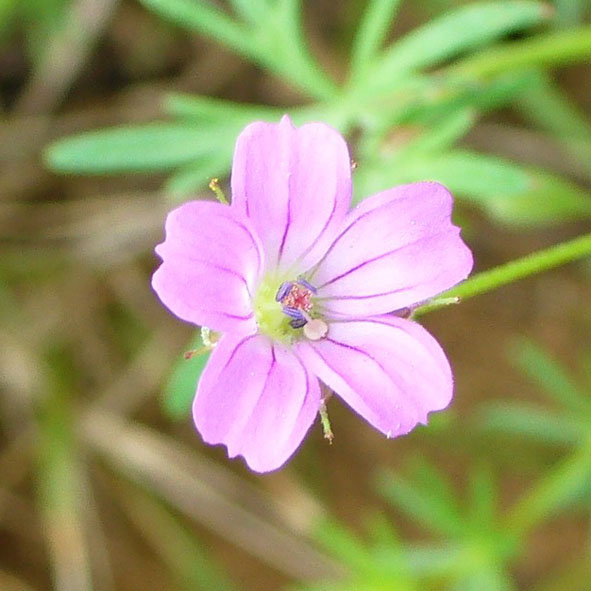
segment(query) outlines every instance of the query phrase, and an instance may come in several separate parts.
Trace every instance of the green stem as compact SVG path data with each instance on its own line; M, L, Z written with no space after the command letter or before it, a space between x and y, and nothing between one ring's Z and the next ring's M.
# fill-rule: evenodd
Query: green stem
M219 185L219 178L212 178L209 184L209 187L213 192L220 203L225 205L229 205L229 202L225 195L225 194Z
M413 316L421 315L440 307L439 302L445 303L450 298L458 298L464 300L538 273L587 256L591 256L591 233L572 240L526 256L495 268L478 274L444 293L424 306L414 311Z

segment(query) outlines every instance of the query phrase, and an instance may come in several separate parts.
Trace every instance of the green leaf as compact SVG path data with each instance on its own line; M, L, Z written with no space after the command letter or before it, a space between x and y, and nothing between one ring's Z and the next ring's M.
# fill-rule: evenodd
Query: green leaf
M179 358L172 367L171 373L164 390L162 402L165 413L172 419L185 419L190 413L191 406L196 390L197 384L202 373L209 358L210 352L195 355L187 360L184 355ZM199 333L188 345L188 351L195 350L203 346Z
M377 52L384 41L400 4L400 0L369 0L354 39L350 60L351 64L350 76L353 83L360 78L374 60Z
M456 56L483 46L512 32L531 27L544 21L549 14L546 5L536 2L524 0L522 1L504 1L476 3L459 8L413 31L395 43L378 61L372 74L372 79L381 84L385 82L391 83L405 73L422 68L430 67Z
M550 398L579 415L582 409L591 410L591 403L589 397L571 378L560 364L535 343L530 340L523 339L515 343L511 350L511 360L525 372L546 394Z
M248 25L236 21L227 14L202 0L139 0L146 6L164 18L214 39L247 58L283 77L286 81L299 87L315 98L330 98L336 93L336 87L312 57L309 52L301 31L299 0L285 0L276 3L263 22L257 21Z
M35 64L44 58L47 45L52 35L58 30L63 27L68 15L68 11L73 3L72 0L26 0L28 1L18 3L19 10L23 18L26 34L29 56Z
M591 123L582 111L569 98L565 92L545 72L532 72L530 74L530 83L514 98L514 104L524 118L545 131L552 133L564 146L571 158L579 162L591 179L591 144L587 138L591 138Z
M59 140L49 147L45 155L48 166L58 172L96 174L168 170L194 161L212 151L227 149L228 145L233 146L235 139L235 129L220 129L214 126L194 125L183 123L152 123L140 126L125 126L89 132Z
M484 79L493 77L502 73L539 66L547 67L558 66L581 61L591 61L591 25L574 30L540 35L533 38L514 42L490 49L479 53L453 65L446 69L445 75L462 79Z
M213 5L202 0L139 0L145 6L163 18L186 28L194 30L212 38L246 56L253 57L258 55L258 44L251 31L245 26L237 22L224 12Z
M247 21L251 24L259 24L266 19L270 11L269 3L265 0L229 0L230 3L235 13L240 16L243 20Z
M390 473L383 473L378 480L378 490L385 499L399 508L410 517L415 519L429 530L441 533L445 535L454 537L462 533L464 526L455 506L448 503L435 492L431 486L427 488L407 481Z
M549 472L528 492L516 503L507 516L505 527L509 528L523 535L536 525L563 510L568 506L589 497L589 488L591 484L591 439L587 439L579 449L556 466Z
M525 168L524 172L528 174L531 184L530 188L525 192L503 198L498 198L487 203L486 209L491 216L502 222L510 224L537 225L546 225L558 223L570 220L591 218L591 194L569 181L553 174L531 168Z
M480 428L490 431L503 433L513 436L518 435L528 437L547 444L571 446L578 443L585 436L585 432L574 418L562 416L526 403L508 402L491 403L484 405L478 414L477 422Z
M454 194L480 206L493 218L504 223L527 225L540 225L551 224L572 219L581 219L591 217L591 196L585 191L574 184L549 173L526 167L491 156L468 151L457 150L433 157L404 162L400 177L405 182L412 182L426 179L439 181L447 186Z
M229 144L227 149L205 154L197 159L189 165L182 167L174 172L167 181L165 185L165 193L174 201L180 201L188 197L196 195L195 193L207 187L212 178L225 178L230 170L231 165L233 145Z
M362 541L351 531L339 522L334 519L324 520L315 533L315 537L322 546L323 546L334 556L357 571L365 572L371 571L373 566L371 557L367 548Z
M554 0L554 4L556 12L555 22L556 26L565 28L574 26L581 23L584 20L585 12L589 7L589 0Z
M499 566L492 564L487 565L476 569L469 575L461 578L457 581L457 585L451 587L451 591L514 591L515 587L508 573L504 572Z
M583 113L565 93L550 77L547 73L539 71L531 71L529 78L529 83L516 98L515 103L521 114L541 128L559 137L591 137L591 124Z
M484 464L480 464L471 470L470 475L470 520L477 530L483 530L490 529L495 523L498 499L497 488L493 475L489 467Z
M441 576L449 577L459 570L458 566L464 562L464 555L461 548L455 545L449 543L442 547L434 546L407 546L404 551L405 555L405 563L408 564L409 570L418 576L438 577Z
M254 105L230 101L204 96L173 93L167 96L165 103L165 110L169 115L179 118L187 119L195 123L224 125L230 127L242 126L252 121L257 120L278 121L286 110L262 105Z
M0 42L2 41L4 36L9 32L12 21L15 15L17 4L17 0L0 0Z

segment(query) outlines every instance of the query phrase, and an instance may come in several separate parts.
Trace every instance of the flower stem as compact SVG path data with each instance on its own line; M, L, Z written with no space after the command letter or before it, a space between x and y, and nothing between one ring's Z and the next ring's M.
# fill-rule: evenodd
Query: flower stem
M228 205L229 203L223 191L220 187L218 178L212 178L209 184L209 188L213 191L218 201L224 205Z
M330 420L329 420L326 402L330 396L333 394L329 392L322 398L319 410L319 414L324 434L324 438L328 440L331 445L334 438L331 426Z
M559 244L478 274L459 285L445 292L435 299L414 311L413 316L418 316L438 308L445 304L445 300L456 297L464 300L511 283L529 276L587 256L591 256L591 234L587 234L567 242Z

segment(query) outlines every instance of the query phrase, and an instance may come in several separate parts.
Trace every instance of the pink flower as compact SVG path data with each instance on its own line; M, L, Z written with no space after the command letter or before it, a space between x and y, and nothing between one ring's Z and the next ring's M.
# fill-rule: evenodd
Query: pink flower
M295 128L286 115L279 124L256 122L248 126L237 139L231 179L232 205L201 201L186 202L166 217L166 240L155 249L163 262L153 276L152 286L162 301L177 317L222 333L198 384L192 412L196 426L207 444L226 444L230 458L241 454L251 469L261 473L279 468L294 453L320 410L322 382L378 430L390 437L405 434L427 419L428 412L445 408L452 398L453 378L447 358L434 338L419 324L391 313L427 300L465 279L472 267L472 256L450 219L453 198L444 187L432 181L400 186L369 197L351 210L351 165L346 143L336 130L318 122Z

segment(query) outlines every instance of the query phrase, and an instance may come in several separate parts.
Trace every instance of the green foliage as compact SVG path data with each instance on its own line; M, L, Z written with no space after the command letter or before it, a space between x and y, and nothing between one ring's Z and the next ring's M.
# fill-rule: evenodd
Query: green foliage
M349 576L342 582L318 587L314 585L304 588L347 591L352 589L395 591L412 591L422 589L465 589L502 591L516 589L507 569L519 554L520 547L519 540L512 531L503 529L497 505L497 486L489 469L481 464L471 471L468 489L468 501L464 502L441 471L425 460L416 460L411 468L412 477L407 479L387 471L380 474L377 483L378 489L388 502L413 521L420 523L437 538L431 543L414 544L402 541L385 514L374 515L368 524L369 541L363 540L336 523L325 523L319 530L318 537L323 546L349 568Z
M119 173L128 171L137 172L169 170L193 162L197 159L217 150L223 151L230 157L231 151L228 147L235 135L234 131L227 132L215 126L200 126L180 123L153 123L142 126L120 127L87 133L55 143L46 153L47 162L54 170L62 172L83 172L87 174Z
M44 53L47 47L48 42L54 33L63 27L67 14L67 10L72 3L72 0L28 0L25 2L18 2L18 12L22 18L27 34L28 48L30 57L35 63L43 59Z
M170 376L164 389L163 402L163 407L168 416L174 419L184 419L189 415L197 384L209 357L209 352L203 351L187 359L183 353L172 367ZM200 333L188 345L187 351L196 351L204 348Z
M8 32L11 22L15 15L17 3L17 0L0 0L0 43L3 39L4 35Z
M332 96L336 90L333 84L308 52L301 29L300 6L299 0L281 0L270 3L258 0L248 3L235 0L232 4L240 18L236 19L226 12L203 0L141 0L147 7L163 17L184 27L210 37L227 46L246 58L291 81L313 97L323 99Z
M396 42L381 55L370 75L369 88L389 86L395 80L410 72L432 67L464 53L480 48L516 30L521 30L543 22L547 17L547 11L542 3L531 1L510 1L476 3L455 10L419 28Z
M523 435L543 443L567 446L584 446L587 441L591 441L591 396L578 386L558 363L531 341L522 341L513 346L512 359L539 387L541 392L559 408L551 410L530 403L516 402L490 403L482 408L479 424L483 429L514 435Z
M349 78L341 88L332 83L307 48L303 36L299 2L294 0L245 2L233 0L230 12L202 0L142 0L147 7L182 27L206 35L300 88L311 103L304 108L288 109L297 122L321 118L346 132L354 128L361 129L356 157L360 165L355 191L358 199L396 183L430 179L439 180L499 223L541 225L591 216L591 195L573 182L550 172L459 148L455 145L478 121L480 115L494 108L513 105L532 114L534 123L560 137L570 137L574 128L581 130L591 127L539 71L524 69L539 62L541 53L556 62L583 57L590 37L586 29L533 36L518 42L503 42L489 50L491 43L502 41L508 34L539 27L551 17L546 4L527 0L473 3L454 9L383 47L400 2L392 0L369 1L352 45ZM122 127L90 133L58 141L47 150L46 161L54 171L73 173L102 173L172 171L164 188L173 196L180 199L204 188L211 177L228 174L234 139L249 120L277 120L285 109L239 104L207 97L174 95L168 98L165 109L177 122ZM429 70L442 64L444 68L435 73Z

